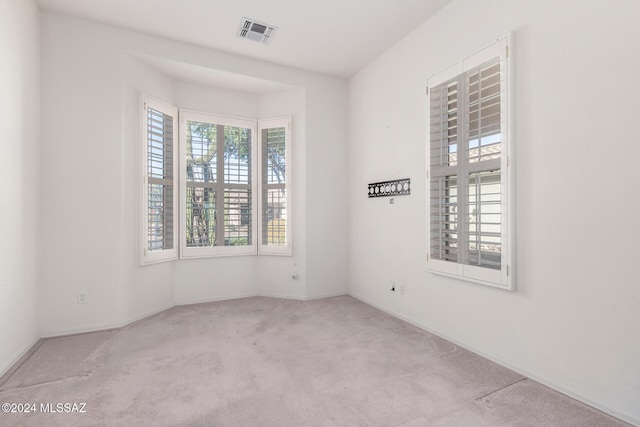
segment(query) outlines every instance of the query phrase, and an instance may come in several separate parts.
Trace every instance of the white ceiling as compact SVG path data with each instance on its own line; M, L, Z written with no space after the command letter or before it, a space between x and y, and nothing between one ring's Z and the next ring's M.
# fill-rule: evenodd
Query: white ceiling
M452 0L36 0L42 8L177 40L288 66L346 78L351 77L377 56ZM280 27L269 46L237 37L237 31L243 16Z
M152 67L163 72L167 75L177 80L209 86L224 88L228 90L258 94L265 94L289 90L295 87L284 84L268 80L212 69L156 57L139 54L135 56L143 62Z

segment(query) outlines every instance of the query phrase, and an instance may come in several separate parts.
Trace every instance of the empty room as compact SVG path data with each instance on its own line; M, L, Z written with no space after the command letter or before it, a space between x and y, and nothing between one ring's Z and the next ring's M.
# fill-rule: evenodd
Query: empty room
M640 426L640 141L640 29L638 0L308 0L0 0L0 371L0 426Z

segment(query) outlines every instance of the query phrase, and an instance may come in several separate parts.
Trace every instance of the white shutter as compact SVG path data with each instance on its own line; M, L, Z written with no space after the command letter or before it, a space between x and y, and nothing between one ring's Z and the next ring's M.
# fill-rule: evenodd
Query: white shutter
M463 61L460 65L448 68L444 73L432 77L429 82L429 182L428 267L432 271L512 290L515 286L508 268L512 265L511 246L513 221L510 217L510 184L512 172L506 168L510 142L508 136L509 105L508 98L510 91L507 77L510 69L507 59L508 36ZM460 75L452 75L451 69L461 69Z
M143 95L142 100L143 147L142 182L142 203L140 215L140 261L140 265L175 259L177 258L177 199L176 195L177 185L177 166L175 145L178 139L177 109Z
M431 202L429 227L430 231L430 245L432 258L445 261L457 262L458 256L458 156L459 139L458 116L458 84L457 80L450 80L430 90L430 160L431 172L430 193L429 197Z
M181 256L185 258L254 254L258 251L254 233L257 221L253 212L257 210L255 173L257 169L254 161L256 148L256 121L181 110L180 154L181 192Z
M291 161L291 151L290 134L291 120L289 116L281 118L260 120L258 125L260 142L260 200L259 204L260 220L260 239L259 254L291 255Z

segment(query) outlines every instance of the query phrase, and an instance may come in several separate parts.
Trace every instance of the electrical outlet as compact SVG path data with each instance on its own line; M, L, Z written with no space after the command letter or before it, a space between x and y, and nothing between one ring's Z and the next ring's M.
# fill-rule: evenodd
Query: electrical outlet
M405 286L404 284L400 284L399 287L399 291L400 295L404 295L405 293Z
M83 291L79 291L77 295L77 303L80 304L86 304L87 302L87 293Z

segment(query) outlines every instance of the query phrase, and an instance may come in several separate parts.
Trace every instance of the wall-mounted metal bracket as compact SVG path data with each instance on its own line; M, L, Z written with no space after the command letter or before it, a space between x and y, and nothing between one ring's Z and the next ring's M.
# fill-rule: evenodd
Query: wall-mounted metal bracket
M410 195L410 178L406 178L404 179L399 179L368 184L368 198L384 197L404 195Z

